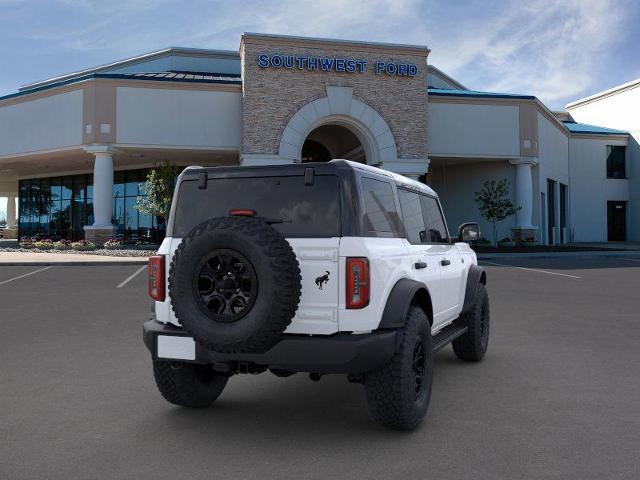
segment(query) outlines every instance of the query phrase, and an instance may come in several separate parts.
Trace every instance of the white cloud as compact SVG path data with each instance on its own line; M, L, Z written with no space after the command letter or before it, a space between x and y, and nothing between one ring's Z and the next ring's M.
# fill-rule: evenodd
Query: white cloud
M460 77L462 81L472 88L500 91L534 94L557 107L569 98L577 98L595 85L598 62L624 35L627 10L618 3L607 0L566 0L562 2L544 1L530 3L514 2L507 6L497 19L464 23L464 37L449 43L440 38L435 39L433 61L443 68Z

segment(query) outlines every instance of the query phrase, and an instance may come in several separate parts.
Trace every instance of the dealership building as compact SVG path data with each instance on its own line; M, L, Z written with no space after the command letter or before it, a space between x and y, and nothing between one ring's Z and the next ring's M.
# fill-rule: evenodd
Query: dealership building
M134 208L138 197L143 196L147 170L165 160L179 165L256 165L283 164L344 158L369 164L421 180L439 192L451 230L464 221L479 220L484 232L492 229L480 217L474 195L486 180L508 179L517 214L500 223L498 237L534 239L543 244L640 240L640 80L573 102L562 112L551 111L534 96L470 90L428 62L428 47L244 33L238 52L181 48L170 48L23 86L18 92L0 98L0 197L8 197L8 230L5 235L36 235L101 241L112 236L144 237L158 228L157 219L143 215Z

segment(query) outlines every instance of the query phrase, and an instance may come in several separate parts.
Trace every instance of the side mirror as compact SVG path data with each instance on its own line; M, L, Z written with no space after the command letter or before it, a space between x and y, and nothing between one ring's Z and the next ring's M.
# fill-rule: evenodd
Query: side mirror
M465 242L471 242L479 240L481 234L478 223L473 222L461 224L458 228L458 241Z

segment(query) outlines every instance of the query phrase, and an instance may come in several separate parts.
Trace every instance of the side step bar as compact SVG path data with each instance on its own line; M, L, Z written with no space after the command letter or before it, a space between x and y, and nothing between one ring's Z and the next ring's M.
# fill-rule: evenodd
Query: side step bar
M446 346L454 340L462 335L467 332L468 328L467 326L462 326L458 325L457 326L455 322L447 326L442 329L437 334L433 336L432 340L433 346L433 351L436 352L440 350Z

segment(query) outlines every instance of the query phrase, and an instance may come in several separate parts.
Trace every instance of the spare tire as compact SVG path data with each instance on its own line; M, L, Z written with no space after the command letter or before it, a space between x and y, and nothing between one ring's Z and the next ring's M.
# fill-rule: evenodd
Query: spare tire
M299 265L294 252L282 234L260 219L239 216L212 219L195 226L177 248L170 267L169 280L169 293L173 309L182 326L202 345L212 350L225 353L244 352L263 352L275 344L290 323L297 309L301 292L301 279Z

